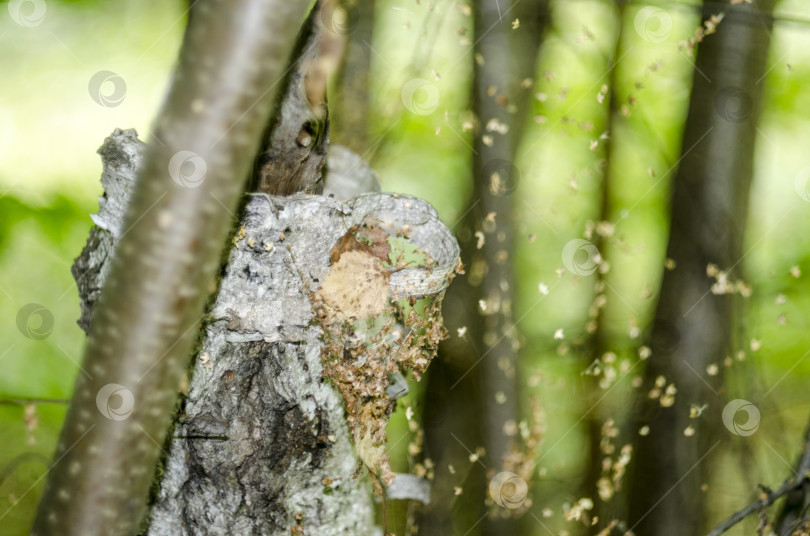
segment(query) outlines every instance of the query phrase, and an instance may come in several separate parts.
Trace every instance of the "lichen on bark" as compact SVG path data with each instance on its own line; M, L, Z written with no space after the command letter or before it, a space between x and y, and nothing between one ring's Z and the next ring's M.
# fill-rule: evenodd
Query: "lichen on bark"
M440 268L447 286L455 274L437 261L426 251L408 241L411 230L410 223L399 226L375 217L367 217L360 226L353 226L336 242L330 253L331 267L318 291L312 295L318 321L324 332L323 364L325 376L331 379L343 396L346 403L348 425L361 460L379 479L383 486L390 486L396 479L385 453L386 427L400 393L395 380L404 372L410 372L418 381L436 353L439 342L447 336L441 316L441 304L444 288L427 295L413 284L402 288L395 294L389 295L390 276L403 270L421 271L425 276ZM451 257L449 251L441 251L441 260L446 263Z

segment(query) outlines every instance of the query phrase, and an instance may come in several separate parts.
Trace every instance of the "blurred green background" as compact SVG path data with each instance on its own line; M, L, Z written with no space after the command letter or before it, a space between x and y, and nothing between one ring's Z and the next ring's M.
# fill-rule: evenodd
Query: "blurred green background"
M541 50L534 80L525 90L533 96L530 114L513 120L527 125L518 155L519 183L511 214L517 232L516 317L521 334L522 394L538 396L546 416L546 432L531 492L534 513L553 532L579 533L580 526L563 518L563 504L576 502L586 444L580 420L584 396L583 343L593 289L587 279L562 270L561 248L571 239L583 237L590 222L597 221L603 152L591 144L607 129L608 107L596 99L602 85L609 83L611 59L619 29L623 33L614 91L621 103L634 96L633 112L608 132L613 145L610 221L616 226L602 253L610 261L608 304L602 320L619 363L635 364L663 272L668 225L669 184L678 158L693 69L692 60L676 46L692 35L700 20L687 1L661 5L674 21L670 36L658 44L643 40L634 29L634 15L642 5L631 4L620 21L613 3L594 0L552 1L552 21ZM48 0L40 23L20 26L3 3L0 10L0 439L0 533L21 534L27 532L55 442L81 356L84 336L76 324L80 307L69 267L84 245L100 191L98 146L115 127L134 128L146 140L176 56L185 24L185 3L125 0L113 2ZM810 232L810 196L796 184L810 163L810 7L803 0L784 0L779 4L765 85L765 110L759 126L744 270L753 295L745 301L746 316L734 338L742 359L734 358L727 374L727 398L744 398L758 405L763 418L756 434L723 441L716 481L709 482L711 519L718 521L754 498L757 482L776 485L791 471L810 404L810 315ZM379 0L376 4L370 75L369 143L365 156L378 172L385 190L412 194L431 201L449 226L459 223L471 196L470 102L472 21L460 1ZM439 105L431 114L415 114L403 104L402 86L418 76L438 88ZM119 75L126 85L124 99L112 107L98 104L87 89L92 76L103 69ZM391 449L395 469L407 470L411 433L401 410L391 424ZM630 383L639 369L631 369L601 401L599 415L623 417ZM18 312L31 303L44 307L19 323ZM755 519L734 529L730 534L753 534ZM406 403L417 405L417 386ZM533 534L549 534L539 522Z

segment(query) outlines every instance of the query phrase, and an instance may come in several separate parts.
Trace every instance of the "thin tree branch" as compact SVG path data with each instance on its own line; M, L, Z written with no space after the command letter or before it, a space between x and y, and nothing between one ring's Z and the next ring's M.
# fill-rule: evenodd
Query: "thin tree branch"
M786 500L778 517L777 516L776 533L780 536L789 536L797 524L801 522L802 517L807 508L808 494L807 478L810 471L810 421L808 424L804 436L802 448L797 465L796 476L802 478L805 485L794 489L787 495Z
M803 486L808 481L807 476L804 476L797 480L788 479L781 487L773 491L767 492L765 497L753 502L744 508L736 512L724 521L716 526L707 536L718 536L724 533L748 516L769 506L781 497Z

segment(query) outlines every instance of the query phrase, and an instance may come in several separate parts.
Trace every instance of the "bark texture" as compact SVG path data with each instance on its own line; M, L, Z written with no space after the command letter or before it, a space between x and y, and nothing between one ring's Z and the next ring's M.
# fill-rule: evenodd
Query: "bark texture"
M705 373L710 364L720 364L733 349L732 335L734 284L741 276L742 251L754 152L772 20L773 0L761 0L750 4L728 5L716 34L707 36L698 49L691 100L684 135L681 163L673 182L672 211L667 257L675 261L675 268L664 273L649 345L652 351L639 393L633 432L649 425L649 436L636 435L635 460L630 471L629 524L634 533L673 536L700 533L704 524L704 500L702 490L719 436L723 402L717 394L721 387L721 375L709 376ZM677 389L676 404L666 408L648 396L660 376ZM690 405L708 405L707 415L699 419L690 419ZM696 431L693 438L683 434L690 425ZM708 270L709 264L715 264L724 275ZM712 13L707 7L704 14L707 19Z
M431 255L439 264L434 270L415 268L393 272L388 288L392 296L441 295L450 279L458 256L458 245L428 203L410 197L382 194L364 195L344 202L337 199L359 194L345 185L357 162L340 148L332 166L343 179L333 189L327 176L326 187L336 198L300 194L285 198L256 194L250 195L221 280L219 292L206 317L198 357L193 366L191 382L170 442L147 534L162 535L209 534L287 534L300 529L306 534L372 534L373 515L367 477L356 478L359 461L352 448L340 395L322 376L323 331L314 318L311 297L330 268L330 249L351 228L373 215L390 227L411 226L410 241ZM90 318L117 239L117 223L144 150L134 131L115 131L100 150L105 165L102 180L106 193L87 246L76 264L75 273L81 273L82 325ZM427 500L423 486L406 475L395 478L390 494ZM360 184L374 186L374 173L367 167L357 167Z
M177 392L211 284L218 269L225 240L275 96L275 88L292 49L297 31L311 5L309 1L225 0L199 0L195 8L169 91L156 121L152 143L143 159L122 226L121 236L89 335L82 365L34 523L34 535L99 535L136 533L145 515L148 491L177 399Z

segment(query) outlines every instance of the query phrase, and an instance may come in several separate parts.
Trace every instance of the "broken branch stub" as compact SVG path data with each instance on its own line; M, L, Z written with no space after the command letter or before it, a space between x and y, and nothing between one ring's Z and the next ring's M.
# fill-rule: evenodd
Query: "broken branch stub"
M169 446L154 499L148 534L289 533L294 525L314 534L371 534L374 516L365 479L357 479L358 457L388 485L394 480L384 456L385 424L397 397L388 389L391 374L411 370L416 377L426 368L444 331L439 312L440 300L458 266L459 245L428 203L408 196L371 193L347 200L300 194L285 198L257 194L249 195L217 293L206 316L189 387ZM140 162L140 144L134 131L115 131L100 150L104 164L103 181L106 193L89 242L74 267L82 299L82 326L89 320L120 230L117 226L129 191L127 184ZM372 256L361 246L332 260L333 249L348 239L381 242ZM367 300L367 304L354 310L347 302ZM345 404L325 375L343 395Z

